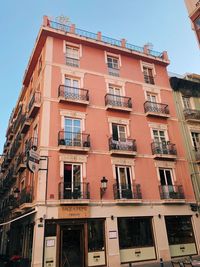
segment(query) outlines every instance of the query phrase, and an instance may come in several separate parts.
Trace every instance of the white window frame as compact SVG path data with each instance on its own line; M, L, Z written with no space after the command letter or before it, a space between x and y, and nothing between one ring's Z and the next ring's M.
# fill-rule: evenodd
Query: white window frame
M151 69L152 69L152 72L154 78L156 75L155 65L153 64L141 61L140 60L140 65L142 73L144 73L144 67Z
M116 54L105 51L104 55L105 57L105 62L108 67L108 59L107 61L108 57L119 59L118 60L118 69L120 69L122 64L121 59L121 55L120 54Z
M125 139L127 139L127 125L120 124L112 123L113 126L113 124L117 125L117 129L118 137L119 139L119 131L120 133L119 129L120 125L122 127L124 127L125 132L124 130L125 135ZM112 129L112 138L113 136L113 127ZM119 141L121 141L120 138Z
M125 177L126 181L126 184L128 184L127 181L128 180L127 173L127 167L129 170L130 177L130 181L131 191L133 188L133 179L132 170L131 166L125 165L115 165L115 179L117 184L117 180L116 169L117 167L118 179L119 188L118 188L120 196L120 199L122 199L122 194L121 183L122 185L121 180L121 178L119 174L120 174L119 169L122 168L126 170L125 172L126 178Z
M82 185L83 181L83 170L82 172L83 167L82 163L78 163L72 162L74 163L70 162L64 162L64 167L65 165L71 165L73 170L73 165L74 167L75 165L80 166L80 177L81 189L81 193L83 190L83 183ZM73 176L73 171L72 172L72 178L71 176L72 180L72 186L71 190L73 187L74 182L73 179L74 181ZM63 182L65 182L64 179L64 168L63 166Z

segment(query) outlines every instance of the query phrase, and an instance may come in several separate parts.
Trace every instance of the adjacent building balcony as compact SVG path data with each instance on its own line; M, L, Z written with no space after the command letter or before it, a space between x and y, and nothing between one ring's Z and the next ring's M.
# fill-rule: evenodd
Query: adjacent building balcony
M14 118L13 127L13 132L16 133L18 131L19 127L21 124L22 109L22 106L21 106L15 119Z
M109 146L110 154L113 155L121 155L134 156L132 157L136 156L137 151L136 142L134 139L126 139L122 141L118 141L113 139L113 137L110 137L109 140Z
M31 207L33 205L31 204L33 200L32 195L33 197L33 191L31 186L29 186L21 190L21 192L19 194L17 202L18 202L18 206L22 209L27 209Z
M153 142L151 143L152 153L153 154L155 159L160 159L173 160L177 158L177 154L176 145L171 143L170 141L164 141L162 142Z
M119 203L127 202L128 199L131 202L141 202L142 197L140 184L136 184L130 185L131 184L126 184L120 183L122 184L117 183L113 185L113 189L114 197L115 200L118 200Z
M59 185L59 200L64 203L75 202L75 203L78 202L84 203L85 202L89 202L90 196L89 183L80 182L74 183L60 182Z
M27 107L28 111L28 117L31 118L35 118L35 115L36 117L38 111L39 111L41 103L41 93L37 91L35 91L32 95L29 102Z
M10 150L10 155L11 153L12 157L14 157L19 148L21 144L21 133L19 133L13 143Z
M182 185L161 185L159 186L160 196L162 200L169 200L171 202L176 202L180 200L184 200L185 198Z
M89 151L90 147L90 136L89 134L74 132L60 131L58 134L58 141L59 149L68 151L69 150L74 151L85 152Z
M58 89L58 95L59 101L66 102L70 102L79 104L83 104L85 105L89 104L89 91L85 89L82 89L68 86L62 85L60 85Z
M149 75L144 75L144 79L145 83L151 84L155 84L154 79L154 77Z
M200 122L200 110L190 109L186 109L183 111L185 119L187 122Z
M31 119L27 117L29 116L27 115L29 114L25 113L21 115L21 133L26 134L30 127L31 123Z
M154 116L166 118L170 117L169 113L169 109L168 105L160 103L153 102L147 101L144 104L144 110L146 114L146 116Z
M16 163L16 173L21 172L25 169L26 169L25 157L24 153L20 153L17 158Z
M128 112L132 111L132 102L130 97L118 96L119 95L107 94L105 96L105 104L107 111L108 109L113 110L124 111Z

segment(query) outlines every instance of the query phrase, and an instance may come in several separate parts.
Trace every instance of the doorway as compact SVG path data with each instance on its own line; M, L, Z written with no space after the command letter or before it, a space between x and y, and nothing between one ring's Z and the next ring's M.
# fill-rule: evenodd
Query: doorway
M84 245L83 230L83 226L81 225L69 225L67 226L63 226L61 229L61 253L60 257L61 267L84 267Z

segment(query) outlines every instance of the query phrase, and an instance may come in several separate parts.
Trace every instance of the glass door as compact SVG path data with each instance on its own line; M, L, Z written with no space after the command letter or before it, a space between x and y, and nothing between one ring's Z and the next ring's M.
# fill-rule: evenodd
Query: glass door
M172 196L174 193L175 192L173 184L172 175L171 170L169 169L159 169L160 178L160 182L162 187L162 193L164 194L164 198L173 198Z
M65 164L64 167L64 199L77 199L82 197L82 193L81 174L81 165L77 164Z
M117 184L118 196L120 199L123 198L132 198L132 192L130 172L130 168L128 167L127 167L120 166L116 167L116 172Z
M112 101L114 106L122 106L121 95L121 89L116 87L110 86L109 87L109 94L111 94L111 101Z
M161 154L168 154L167 143L165 135L165 131L161 130L153 130L153 135L155 144L156 152L156 153Z
M82 120L78 119L65 118L65 142L67 146L81 146L82 144L81 127L81 121Z
M79 89L79 80L71 78L65 78L65 97L67 98L71 98L75 99L79 98L79 94L80 90Z

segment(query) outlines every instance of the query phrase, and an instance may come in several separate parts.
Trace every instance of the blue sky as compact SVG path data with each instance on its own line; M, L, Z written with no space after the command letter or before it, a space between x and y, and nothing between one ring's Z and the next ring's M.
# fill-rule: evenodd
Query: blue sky
M200 73L200 54L194 32L192 31L186 8L183 0L96 0L36 0L32 1L22 0L8 0L1 3L1 10L0 23L1 27L0 42L1 49L0 56L0 153L2 152L2 148L5 141L5 134L10 113L15 104L22 86L22 78L40 26L42 22L42 15L46 15L55 17L61 15L69 16L71 22L76 24L78 28L84 29L93 32L101 31L104 35L119 39L124 38L130 43L141 46L148 42L153 43L153 49L159 51L167 50L171 63L167 70L181 74L188 72Z

